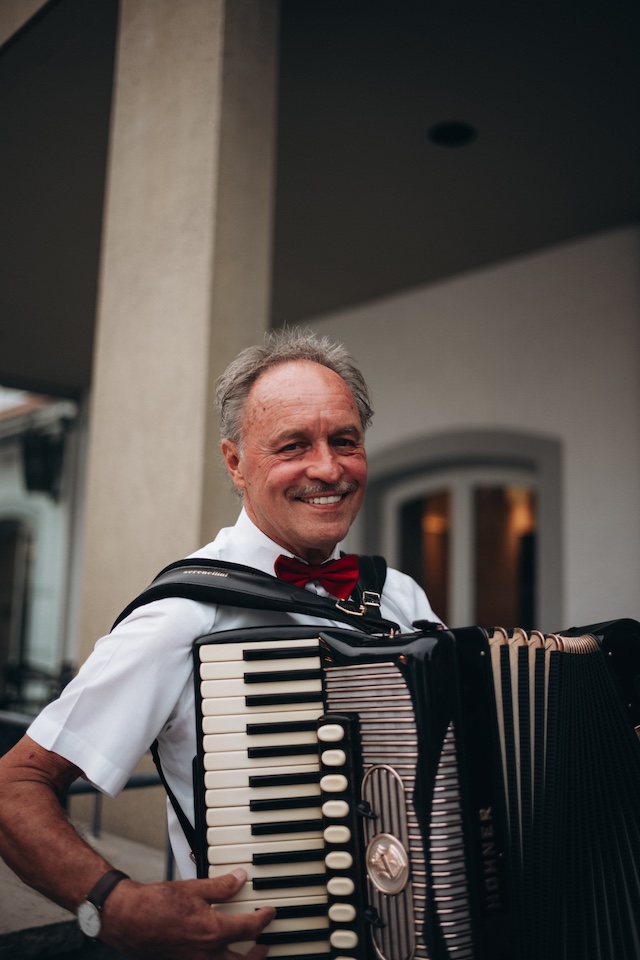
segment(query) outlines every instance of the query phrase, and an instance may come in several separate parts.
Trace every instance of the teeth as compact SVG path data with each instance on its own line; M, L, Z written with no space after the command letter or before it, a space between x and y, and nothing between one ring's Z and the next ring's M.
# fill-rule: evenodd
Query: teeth
M308 503L317 504L338 503L342 499L342 495L333 495L331 496L319 497L311 498L307 500Z

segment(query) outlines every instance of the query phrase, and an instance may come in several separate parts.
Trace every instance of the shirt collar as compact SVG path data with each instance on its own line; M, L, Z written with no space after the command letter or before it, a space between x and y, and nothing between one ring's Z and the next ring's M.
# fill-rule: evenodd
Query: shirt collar
M282 554L291 557L295 555L283 548L272 540L255 525L248 515L243 507L233 530L233 534L229 542L229 552L225 555L225 559L254 567L273 576L275 562L278 556ZM338 543L328 559L334 559L340 556L340 546Z

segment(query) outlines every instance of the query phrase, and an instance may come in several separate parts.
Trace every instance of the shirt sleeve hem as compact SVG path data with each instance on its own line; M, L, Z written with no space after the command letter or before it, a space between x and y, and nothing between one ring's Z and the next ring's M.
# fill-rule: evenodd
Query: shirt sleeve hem
M26 733L44 749L52 751L80 768L86 780L101 792L113 797L120 793L129 778L129 772L118 768L107 758L97 753L94 746L88 744L76 734L51 721L47 716L42 714L33 721Z

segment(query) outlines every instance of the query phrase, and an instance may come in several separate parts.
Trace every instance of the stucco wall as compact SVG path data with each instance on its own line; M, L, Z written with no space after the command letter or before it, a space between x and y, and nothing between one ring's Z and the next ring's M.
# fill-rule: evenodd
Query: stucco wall
M426 287L411 290L313 321L309 325L346 343L360 363L374 391L375 420L367 444L373 456L401 443L454 430L493 429L528 432L560 440L563 454L563 534L564 625L625 616L640 617L640 291L638 281L640 230L629 228L598 235Z

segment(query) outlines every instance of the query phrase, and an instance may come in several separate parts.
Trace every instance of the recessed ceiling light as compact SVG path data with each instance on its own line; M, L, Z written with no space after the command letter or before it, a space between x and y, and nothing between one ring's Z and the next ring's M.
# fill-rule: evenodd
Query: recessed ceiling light
M477 138L478 134L476 129L468 123L455 121L438 123L427 130L427 138L437 145L447 147L456 147L465 146L471 143Z

